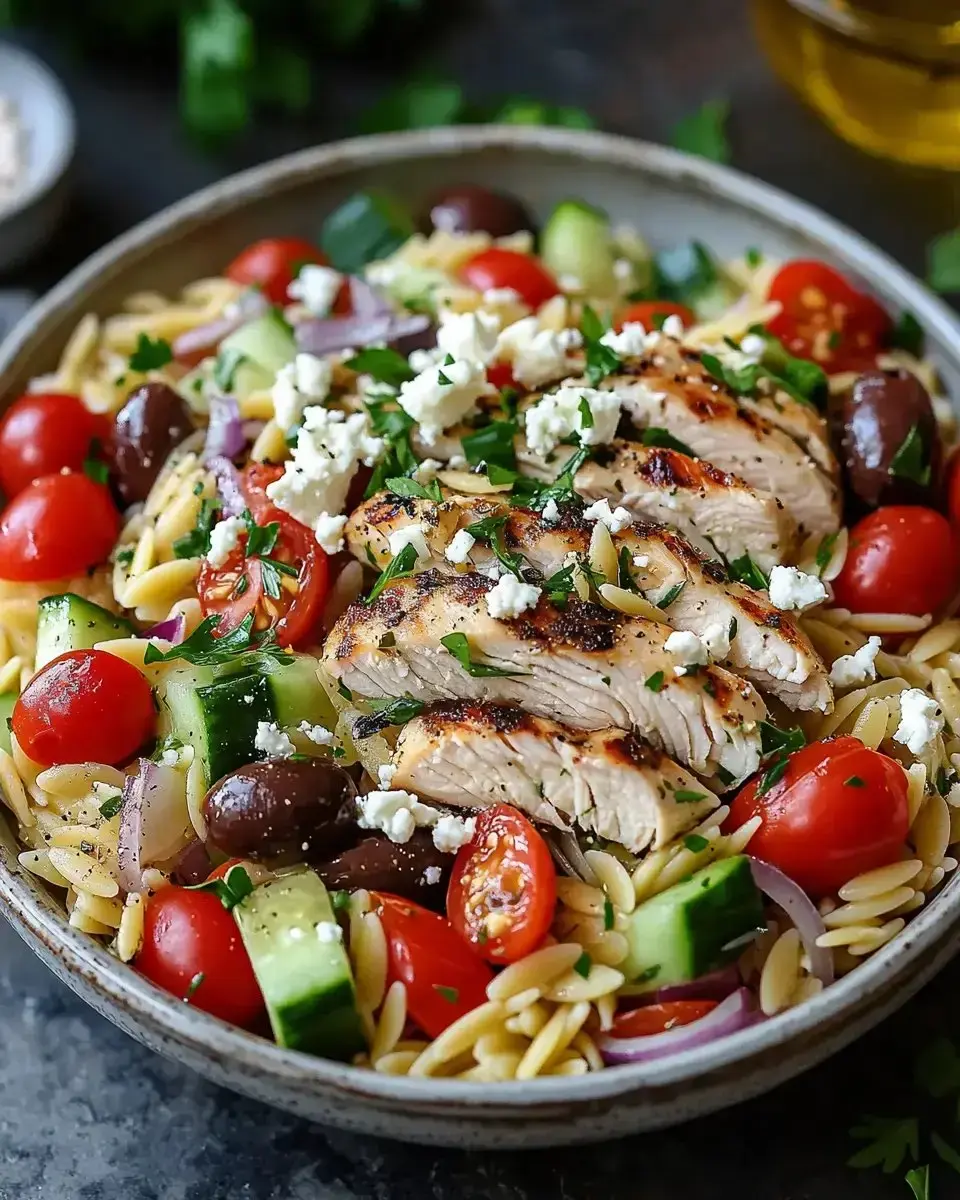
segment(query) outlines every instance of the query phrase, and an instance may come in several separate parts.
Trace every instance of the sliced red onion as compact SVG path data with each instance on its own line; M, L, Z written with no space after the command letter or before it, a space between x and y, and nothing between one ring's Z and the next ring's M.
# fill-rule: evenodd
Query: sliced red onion
M431 323L429 316L422 314L403 315L391 312L367 316L354 313L344 317L330 318L312 318L297 324L295 331L296 340L300 350L320 356L351 347L362 347L377 342L390 342L419 333L428 328Z
M207 465L213 473L216 479L218 493L223 501L223 513L228 516L239 516L248 506L242 491L239 472L230 459L222 455L215 455L207 460Z
M349 281L351 300L351 313L359 317L371 318L393 315L393 307L390 301L384 293L370 284L364 279L358 276L350 276Z
M163 639L173 645L180 644L184 639L186 628L186 618L183 613L179 613L156 624L144 632L143 636L148 639L153 638Z
M203 461L209 465L212 459L222 456L231 459L242 451L246 444L241 422L238 402L233 397L215 396L210 401L210 409L209 424L203 454Z
M195 885L206 880L212 868L212 862L206 846L200 839L196 838L187 845L181 854L172 872L172 876L175 882L187 886Z
M145 863L164 862L174 857L190 839L189 822L182 774L174 768L163 766L146 759L139 759L137 774L127 777L124 785L118 837L119 882L127 893L144 891L143 868Z
M752 874L757 887L785 912L791 919L799 934L811 966L811 971L827 986L834 981L833 957L830 950L816 945L817 938L826 932L822 917L813 902L798 884L777 868L756 858L750 857Z
M271 305L260 289L250 288L243 292L227 313L209 322L187 331L174 340L172 350L175 359L187 366L195 366L204 358L214 355L223 339L248 322L266 313Z
M737 967L732 965L711 972L689 982L665 986L638 998L641 1004L652 1003L662 1003L678 1000L696 999L715 1000L723 1000L742 986L743 982Z
M609 1064L638 1063L647 1062L706 1045L719 1038L724 1037L764 1019L753 1006L753 998L748 989L741 987L729 996L707 1015L694 1022L657 1034L626 1038L604 1036L597 1045L605 1061Z

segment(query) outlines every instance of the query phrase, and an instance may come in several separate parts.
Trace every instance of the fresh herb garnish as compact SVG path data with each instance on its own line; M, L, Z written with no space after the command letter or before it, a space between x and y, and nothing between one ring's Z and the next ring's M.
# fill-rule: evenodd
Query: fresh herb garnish
M129 359L129 369L142 373L155 369L159 369L173 361L173 353L170 343L162 339L153 340L147 334L140 332L136 347Z
M401 202L382 192L373 189L355 193L325 218L321 228L320 245L336 269L347 274L359 274L363 266L372 261L386 258L402 245L414 232L414 223L411 213Z
M676 789L673 794L674 799L679 803L694 803L707 799L706 793L699 792L694 790L684 789Z
M201 503L193 530L173 541L173 550L176 558L186 558L203 557L210 549L210 534L216 522L220 506L219 500L204 497Z
M410 443L410 433L414 426L414 420L390 398L365 400L365 404L371 419L371 431L377 436L382 437L385 443L385 452L378 461L363 497L368 498L385 488L387 479L403 476L413 476L419 465Z
M861 1124L849 1130L851 1137L867 1141L867 1145L848 1159L848 1165L855 1168L866 1168L880 1165L885 1173L891 1173L901 1167L908 1153L914 1162L919 1156L919 1124L917 1118L897 1119L867 1115L861 1118Z
M758 247L748 247L745 252L744 258L747 266L754 269L761 265L763 261L763 253Z
M423 702L408 697L375 699L369 702L374 711L367 715L362 716L355 722L352 733L355 739L366 739L391 726L401 726L420 715L425 707Z
M578 974L585 979L588 978L592 967L592 961L588 953L584 951L573 965L573 970Z
M247 529L247 540L245 551L246 557L259 557L270 554L274 550L279 534L279 522L271 522L265 525L261 526L256 523L249 509L245 509L241 515Z
M489 545L496 557L504 567L518 579L522 581L521 567L522 559L520 555L506 549L504 541L504 530L509 514L488 517L465 527L467 533L474 537L476 541Z
M259 557L262 586L267 596L275 600L280 598L282 589L280 578L282 574L296 579L299 573L297 569L286 563L267 557ZM248 589L244 588L238 594L242 594Z
M549 600L553 605L561 610L565 609L570 595L576 590L573 581L573 574L577 564L571 563L556 572L545 580L543 584L543 590L547 595Z
M663 670L658 670L645 679L645 686L652 691L656 693L660 692L663 686L665 675Z
M213 892L220 900L224 908L230 911L245 898L253 892L254 886L246 869L239 865L233 865L222 878L211 878L200 884L191 886L188 890L206 891Z
M766 590L769 586L769 579L755 561L746 553L739 558L729 562L728 567L729 576L731 580L741 582L757 590Z
M615 912L613 904L609 898L605 896L603 908L603 918L604 930L608 931L614 928L615 920Z
M888 468L888 474L893 477L904 479L927 487L931 477L931 465L918 424L913 424L904 440L893 455Z
M465 671L473 677L508 677L526 674L525 672L502 669L485 663L474 661L471 656L471 649L467 636L462 633L452 633L440 638L441 643L454 657Z
M115 795L110 796L100 805L98 810L101 816L105 819L111 819L119 813L122 807L123 799L122 793L118 790Z
M948 1143L937 1132L931 1132L931 1142L938 1155L944 1163L951 1167L958 1173L960 1173L960 1155L954 1147Z
M591 388L596 388L602 380L619 369L622 364L619 355L610 347L602 343L601 339L606 331L596 312L587 304L583 310L580 329L583 338L585 361L585 376Z
M927 247L927 281L930 287L937 292L945 293L960 291L960 229L954 229L938 236Z
M687 849L694 853L698 853L707 848L709 841L701 835L697 834L690 834L684 837L684 844Z
M197 972L191 979L183 998L185 1002L189 1002L194 995L205 980L205 974L202 972Z
M802 729L798 728L783 730L769 722L760 720L759 725L761 744L761 758L767 765L757 789L757 795L762 796L776 785L786 772L790 754L802 748L807 743Z
M395 581L410 576L414 571L418 556L417 548L411 544L406 544L381 573L364 602L368 606L373 604L385 588Z
M657 602L656 607L661 610L665 610L673 604L678 598L684 589L687 581L684 579L669 588L662 598Z
M459 990L455 987L437 984L433 984L433 989L441 995L445 1000L451 1004L456 1004L459 1000Z
M219 614L213 614L204 619L193 633L181 643L164 652L151 642L146 649L144 657L145 665L182 659L195 665L216 665L228 662L242 654L253 651L263 652L283 660L288 657L287 653L275 644L271 629L253 635L254 614L250 612L235 628L218 638L214 632L220 621Z
M666 429L654 426L644 429L641 439L642 444L649 447L667 448L684 454L690 457L696 457L695 451L687 444L671 435Z
M235 348L229 347L219 351L214 364L212 375L213 382L222 392L229 393L234 387L236 372L248 359L247 355Z
M818 576L822 576L823 572L829 563L832 556L835 545L839 536L839 532L824 535L817 547L815 558L815 563Z
M719 163L728 163L732 156L726 128L730 113L730 102L723 97L706 101L697 111L682 119L674 129L671 139L672 144L678 149Z
M349 909L351 894L349 890L343 889L340 889L329 892L329 896L334 913L346 912Z
M640 595L640 590L633 578L631 569L632 561L630 546L623 545L619 550L617 560L618 568L617 585L622 589Z
M443 494L439 482L435 479L424 485L412 478L404 476L390 478L385 481L387 490L396 495L412 498L425 499L439 503L443 503Z
M514 440L518 431L517 423L512 420L494 421L462 438L463 453L470 465L478 466L482 463L495 465L504 470L516 471L516 458Z
M586 396L581 396L578 406L578 412L580 419L580 425L582 429L594 428L595 421L593 413Z
M552 498L556 503L562 504L578 498L574 485L575 476L590 456L592 447L581 446L566 462L556 480L545 487L537 487L529 498L529 505L540 512Z
M87 457L83 460L82 467L84 474L93 481L100 484L107 484L109 477L109 469L106 463L95 456L100 452L99 441L95 438L91 444Z
M134 547L126 547L116 552L115 557L116 562L123 566L128 566L132 563L135 553Z
M904 311L900 316L890 335L890 346L902 349L915 357L921 357L923 353L925 337L924 330L914 315L908 311Z

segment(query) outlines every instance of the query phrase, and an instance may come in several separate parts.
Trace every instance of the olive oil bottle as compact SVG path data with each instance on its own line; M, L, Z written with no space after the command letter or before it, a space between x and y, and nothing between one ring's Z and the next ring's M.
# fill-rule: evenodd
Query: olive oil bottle
M960 167L960 3L947 0L753 0L753 14L759 42L779 75L843 138L870 153L916 165L955 169Z

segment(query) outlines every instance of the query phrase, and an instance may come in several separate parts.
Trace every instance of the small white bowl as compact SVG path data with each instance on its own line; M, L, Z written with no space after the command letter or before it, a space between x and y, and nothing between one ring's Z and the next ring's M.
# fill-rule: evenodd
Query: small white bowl
M30 257L48 240L60 220L67 197L67 179L75 145L75 119L70 101L56 76L35 57L12 45L0 42L0 99L11 100L17 112L26 145L26 176L20 189L8 201L0 200L0 272L6 271Z

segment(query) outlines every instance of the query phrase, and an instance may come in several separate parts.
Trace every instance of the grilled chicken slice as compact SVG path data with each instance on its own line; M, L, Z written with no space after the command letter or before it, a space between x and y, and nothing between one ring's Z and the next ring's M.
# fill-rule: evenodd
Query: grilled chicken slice
M427 703L455 699L516 703L535 715L554 718L581 729L634 728L641 736L699 772L711 775L719 765L728 779L741 780L756 769L759 759L758 721L765 717L765 706L753 686L715 665L684 675L675 674L677 659L663 648L670 628L641 618L629 617L571 596L561 611L542 595L536 607L510 620L489 616L485 597L495 583L481 574L448 575L434 569L393 583L370 605L354 602L331 630L324 649L324 663L330 674L358 696L383 698L406 695ZM451 633L465 636L472 664L482 664L471 674L441 642Z
M454 806L482 808L506 802L517 807L534 820L565 830L573 825L639 853L651 845L656 849L692 828L719 804L718 798L686 770L627 730L607 729L589 733L573 730L551 720L535 717L514 706L454 702L439 705L405 726L395 748L393 785Z
M737 403L782 430L797 442L822 471L832 478L837 478L838 465L830 443L827 422L813 405L795 399L784 392L778 390L775 395L768 395L753 397L737 397Z
M633 581L654 604L681 583L684 587L663 613L670 626L703 635L716 626L736 631L724 660L737 672L780 699L791 709L828 711L833 705L827 667L793 619L770 604L765 595L737 582L729 582L718 563L705 560L681 535L656 524L639 523L612 537L618 552L625 547ZM349 549L363 562L372 554L381 568L391 559L388 537L399 529L420 524L431 558L421 561L421 570L433 565L449 571L454 569L443 553L456 532L489 516L505 515L504 544L509 551L518 553L546 578L563 568L569 554L586 557L594 525L578 516L571 505L561 510L559 521L550 525L532 510L507 506L496 497L452 496L442 503L380 495L359 506L348 522L346 533ZM488 544L477 541L470 552L469 564L482 571L496 560ZM634 559L648 560L641 568Z

